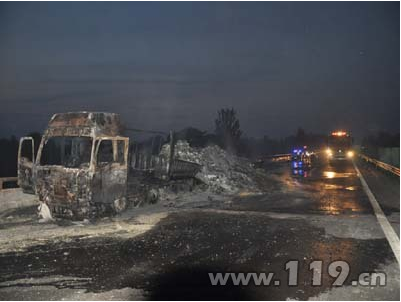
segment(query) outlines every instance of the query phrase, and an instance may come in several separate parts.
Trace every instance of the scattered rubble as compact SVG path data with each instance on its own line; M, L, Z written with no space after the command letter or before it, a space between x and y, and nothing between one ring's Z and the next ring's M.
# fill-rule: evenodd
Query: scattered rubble
M202 170L195 177L208 186L211 191L217 193L226 193L230 194L237 193L241 191L259 191L257 184L253 177L255 174L255 170L249 161L243 158L240 158L227 152L215 145L210 145L204 148L192 148L186 141L178 140L175 146L175 156L179 159L197 163L202 165ZM170 147L167 144L162 147L161 154L168 156Z

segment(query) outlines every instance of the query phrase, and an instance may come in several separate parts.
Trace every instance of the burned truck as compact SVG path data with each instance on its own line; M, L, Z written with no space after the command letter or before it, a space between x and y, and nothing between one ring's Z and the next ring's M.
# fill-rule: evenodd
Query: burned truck
M169 159L159 158L155 163L152 169L141 169L140 173L131 173L130 160L139 157L135 154L129 154L130 145L128 136L123 136L124 127L118 114L97 112L54 113L42 137L36 156L34 150L34 141L32 137L21 137L18 155L18 184L25 193L34 193L39 197L40 202L47 205L53 217L58 217L79 219L96 217L119 213L126 209L130 202L130 196L135 196L136 202L143 196L148 196L153 186L161 186L160 182L152 180L159 174L161 182L168 181L176 164L172 155ZM184 169L190 177L200 168L196 165L189 163Z

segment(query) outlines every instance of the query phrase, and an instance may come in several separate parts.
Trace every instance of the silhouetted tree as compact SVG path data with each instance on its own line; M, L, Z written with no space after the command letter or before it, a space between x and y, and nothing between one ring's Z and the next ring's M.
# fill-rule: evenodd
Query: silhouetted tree
M399 133L394 134L384 131L380 131L376 133L377 134L366 136L368 137L363 138L362 143L363 146L384 147L399 147L400 145L400 138Z
M5 138L0 139L0 148L1 152L0 161L0 177L9 177L17 175L17 161L18 147L19 143L15 136L11 136L9 139Z
M230 151L235 151L242 133L240 129L240 124L238 119L236 116L236 112L232 107L231 109L227 108L228 109L222 109L218 111L218 117L215 121L215 132L223 148L224 148Z
M304 129L300 127L297 130L296 136L295 137L295 141L298 146L306 145L307 143L307 136Z
M192 127L189 127L185 128L180 131L176 132L176 139L179 140L185 140L193 147L202 147L206 146L209 142L210 137L207 135L207 131L203 131Z
M400 146L400 134L398 133L393 134L386 131L380 131L373 134L367 136L362 139L362 145L363 153L374 158L379 158L379 148L395 148Z

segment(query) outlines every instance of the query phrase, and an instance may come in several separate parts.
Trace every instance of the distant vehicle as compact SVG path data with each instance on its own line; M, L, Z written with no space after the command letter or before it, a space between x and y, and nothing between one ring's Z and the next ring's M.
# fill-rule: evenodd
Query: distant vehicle
M352 160L354 156L353 143L353 139L349 133L345 131L335 131L330 134L328 138L328 142L326 152L327 159L330 161Z
M291 157L291 165L293 169L301 169L303 170L311 168L312 162L311 157L311 153L308 151L306 146L302 146L304 147L293 149Z

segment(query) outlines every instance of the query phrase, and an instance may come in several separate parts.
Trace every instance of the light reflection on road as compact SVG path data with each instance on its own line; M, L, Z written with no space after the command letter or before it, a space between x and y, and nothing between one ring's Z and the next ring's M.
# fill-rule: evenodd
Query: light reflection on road
M306 178L310 176L310 172L306 170L300 169L293 169L292 171L292 175L295 176L302 177Z
M319 209L334 215L342 214L344 211L353 213L362 211L363 207L359 201L360 197L358 187L358 180L355 172L352 166L341 164L334 164L324 167L321 182L323 190L321 194Z
M354 214L366 211L368 207L361 200L361 193L359 181L356 172L350 162L332 163L321 162L310 170L296 169L291 168L291 172L293 179L299 186L310 192L315 192L316 196L315 203L315 210L331 215Z
M324 171L323 173L323 177L326 178L330 179L337 178L346 178L351 177L355 175L355 173L343 172L328 171Z
M347 186L332 184L324 184L324 189L329 190L340 190L355 191L356 189L356 187L354 186Z

